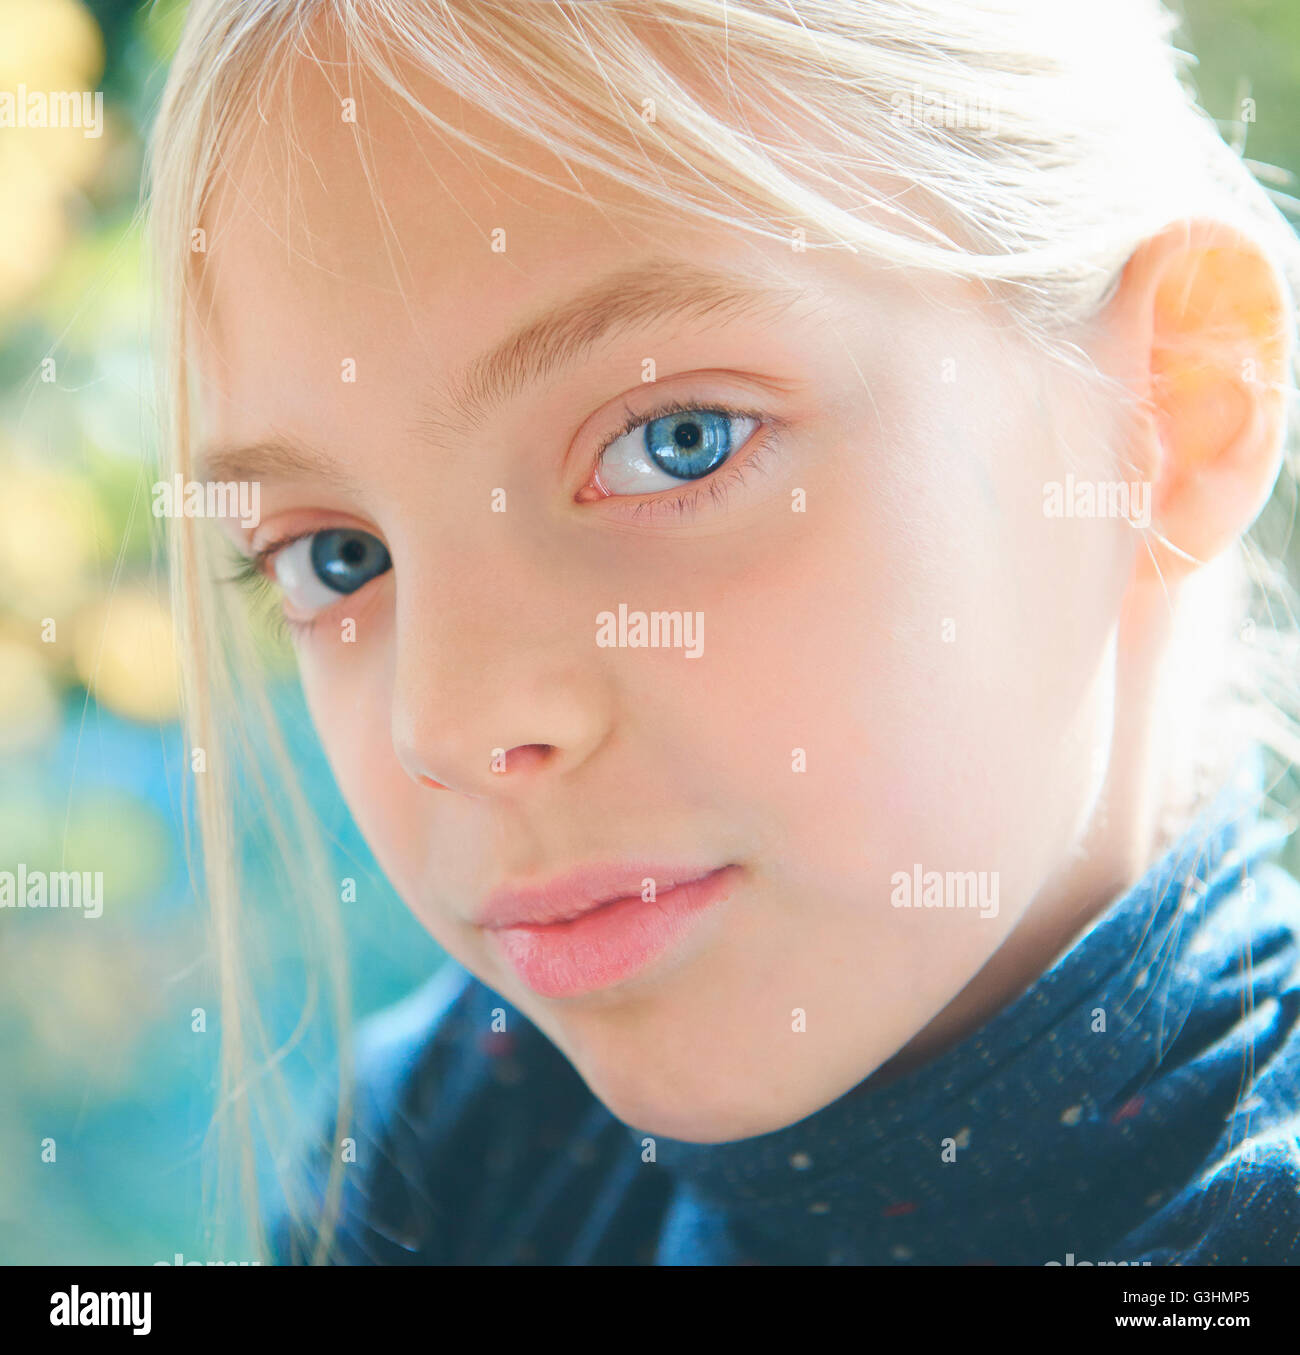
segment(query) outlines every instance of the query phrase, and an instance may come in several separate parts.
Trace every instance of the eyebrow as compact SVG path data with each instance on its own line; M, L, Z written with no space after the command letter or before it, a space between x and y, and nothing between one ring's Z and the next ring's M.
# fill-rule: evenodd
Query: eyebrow
M426 441L452 441L476 430L499 407L524 389L576 364L610 334L620 329L677 319L714 320L723 324L749 316L773 324L799 302L814 299L806 289L769 277L654 258L607 274L562 305L526 321L423 401L415 429ZM290 439L267 439L243 446L210 450L200 457L201 479L222 480L315 476L343 486L349 479L337 464Z
M351 487L352 481L333 460L288 438L270 438L241 445L204 450L197 459L197 478L202 481L246 481L313 477L342 488Z

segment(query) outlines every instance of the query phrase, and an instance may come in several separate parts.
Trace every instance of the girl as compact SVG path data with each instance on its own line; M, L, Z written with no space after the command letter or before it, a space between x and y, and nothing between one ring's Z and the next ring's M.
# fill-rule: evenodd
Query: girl
M365 1024L278 1205L253 1199L260 1164L246 1146L243 1179L278 1261L466 1263L1230 1263L1300 1259L1296 1086L1300 1076L1299 889L1269 858L1286 836L1277 782L1293 757L1294 662L1265 508L1286 461L1297 243L1276 208L1183 89L1164 9L1145 0L655 0L507 3L502 0L194 0L152 146L152 206L169 370L169 475L257 489L259 521L174 519L173 562L193 743L208 755L195 784L225 994L226 1104L238 1133L283 1125L286 1105L253 1108L245 1063L263 1037L243 1002L230 796L279 744L245 725L263 710L236 590L214 587L231 544L284 609L313 721L347 803L395 889L451 958L411 1000ZM336 897L291 778L268 807L345 1025Z

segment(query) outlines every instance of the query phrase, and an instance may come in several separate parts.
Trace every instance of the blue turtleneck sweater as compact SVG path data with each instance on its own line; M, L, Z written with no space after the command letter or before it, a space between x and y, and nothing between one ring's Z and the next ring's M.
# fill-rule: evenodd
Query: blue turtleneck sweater
M955 1046L891 1083L865 1083L789 1127L749 1139L705 1146L649 1135L616 1119L591 1093L565 1057L520 1011L453 962L405 1002L370 1019L359 1033L355 1163L348 1161L335 1261L345 1264L1236 1264L1300 1262L1300 886L1268 859L1284 835L1246 810L1240 789L1227 793L1137 885L1113 903L1028 990ZM302 1260L306 1241L280 1217L272 1228L277 1261ZM311 1198L320 1200L325 1158L307 1154ZM505 1012L505 1031L493 1032L496 1010Z

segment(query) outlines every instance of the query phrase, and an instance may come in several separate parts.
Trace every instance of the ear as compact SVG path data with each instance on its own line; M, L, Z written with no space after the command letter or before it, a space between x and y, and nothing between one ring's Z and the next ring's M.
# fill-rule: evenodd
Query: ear
M1247 530L1268 499L1282 463L1293 324L1290 298L1273 263L1257 244L1227 223L1197 219L1178 222L1142 243L1127 264L1102 320L1118 353L1120 374L1137 396L1139 416L1127 431L1126 460L1151 482L1152 522L1136 565L1139 575L1169 583L1218 555Z

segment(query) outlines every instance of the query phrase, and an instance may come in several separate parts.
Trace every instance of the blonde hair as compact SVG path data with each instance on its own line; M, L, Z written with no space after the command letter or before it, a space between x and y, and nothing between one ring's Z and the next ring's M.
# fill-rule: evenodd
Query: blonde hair
M411 75L436 81L578 172L537 177L582 197L581 170L633 187L652 214L668 209L800 248L855 251L880 264L978 280L1022 327L1072 359L1071 328L1097 315L1136 245L1173 221L1201 215L1233 223L1257 242L1295 293L1300 246L1277 205L1191 97L1171 37L1176 20L1151 0L763 0L605 0L601 3L487 0L193 0L150 144L149 176L167 472L192 475L191 302L204 255L194 249L225 159L239 136L263 128L292 139L267 111L300 61L315 63L348 99L364 74L436 133L499 159L493 147L438 119L418 98ZM249 1219L258 1217L255 1124L269 1133L291 1118L278 1064L243 970L233 793L239 768L254 791L266 792L273 774L287 810L265 818L280 850L302 870L290 890L308 912L341 1041L337 1135L349 1121L348 987L326 859L276 733L241 607L214 583L213 545L190 519L174 518L170 548L190 741L208 751L208 773L194 781L224 1011L221 1117L239 1159L218 1178L221 1192L238 1180ZM1289 646L1289 593L1268 549L1247 544L1246 559L1262 621L1245 666L1256 685L1282 670L1264 656L1265 637ZM1291 763L1297 746L1284 700L1246 701L1272 718L1259 735ZM341 1169L335 1151L316 1256L324 1257L340 1199ZM1276 491L1289 527L1293 500ZM362 152L364 116L350 128ZM314 990L295 1040L315 1011Z

